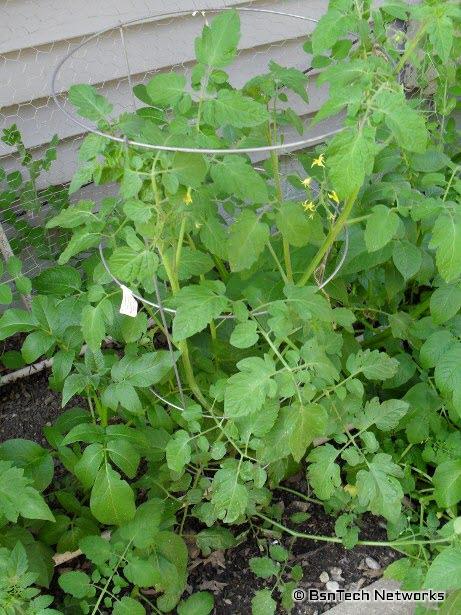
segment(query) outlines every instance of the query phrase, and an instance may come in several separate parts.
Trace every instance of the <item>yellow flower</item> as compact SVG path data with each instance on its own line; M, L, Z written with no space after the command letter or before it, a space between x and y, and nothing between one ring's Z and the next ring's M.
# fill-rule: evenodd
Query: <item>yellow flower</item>
M336 192L335 191L331 191L333 192L328 193L328 197L332 200L337 204L341 203L340 202L339 198Z
M304 209L307 212L312 212L312 213L316 211L316 207L314 203L311 201L306 201L302 204Z
M319 167L323 167L325 166L324 161L325 161L325 157L324 154L320 154L318 158L314 159L311 165L311 167L317 166Z
M310 187L312 182L312 178L310 177L306 177L302 182L302 183L304 186L304 187L308 188Z
M346 491L351 497L355 497L357 495L358 491L357 487L354 485L346 484L344 487L344 491Z
M328 218L331 222L334 221L335 217L335 216L332 212L328 212Z
M191 204L193 201L191 194L191 188L189 187L183 199L184 204L187 205Z

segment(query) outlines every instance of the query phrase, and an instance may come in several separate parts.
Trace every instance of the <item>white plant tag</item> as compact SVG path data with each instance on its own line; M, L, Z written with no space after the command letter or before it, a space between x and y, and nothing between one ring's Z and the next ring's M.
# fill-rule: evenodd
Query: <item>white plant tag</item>
M119 312L124 315L132 317L136 317L138 309L138 305L136 300L133 295L130 289L123 285L121 285L122 291L122 300Z

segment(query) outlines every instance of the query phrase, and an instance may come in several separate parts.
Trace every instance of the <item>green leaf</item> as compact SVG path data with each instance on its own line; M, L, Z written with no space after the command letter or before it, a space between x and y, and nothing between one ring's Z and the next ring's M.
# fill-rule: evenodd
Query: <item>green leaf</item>
M274 615L276 610L277 605L275 601L272 597L271 590L266 589L256 591L254 596L251 601L252 611L252 615Z
M181 257L177 274L180 281L188 280L192 277L203 275L213 269L214 265L213 260L209 254L196 249L193 249L183 245L181 252ZM166 250L163 256L170 264L172 267L175 260L175 250L172 248ZM159 269L159 276L163 279L168 279L163 265Z
M156 568L156 589L159 591L165 591L164 595L157 599L157 605L163 611L171 611L177 603L185 588L187 575L187 548L182 538L172 532L164 531L158 533L155 543L152 548L152 556L151 560Z
M27 311L13 308L6 311L0 319L0 340L3 340L19 332L27 332L33 330L36 325L36 321L32 314Z
M38 519L51 521L55 521L54 517L41 495L35 488L31 486L32 480L24 475L24 469L12 466L11 461L0 461L0 512L6 519L12 523L16 523L20 514L27 519Z
M435 290L432 295L430 301L430 309L433 320L437 324L442 324L449 320L458 313L461 308L461 287L458 285L444 285Z
M407 280L414 276L421 268L422 260L422 252L417 246L408 241L399 241L394 244L393 252L392 256L394 264L405 280Z
M249 563L250 568L253 573L257 576L265 579L277 575L279 571L279 566L270 558L266 556L262 557L256 557L250 558Z
M43 271L33 279L33 288L39 293L54 295L61 297L67 296L80 290L82 282L80 274L77 269L69 266L55 266Z
M120 183L120 195L126 199L136 198L141 190L143 182L142 178L138 172L127 167L123 170L123 177Z
M459 278L461 274L461 212L447 208L437 219L433 227L432 236L429 247L436 250L436 264L442 278L449 283Z
M101 344L105 337L106 333L106 326L107 320L106 313L107 305L112 306L103 301L99 303L96 307L87 304L83 309L81 319L81 325L85 341L86 341L91 350L96 351L100 349Z
M366 403L363 414L360 415L358 425L360 429L367 429L373 425L382 431L388 431L395 428L398 424L400 420L407 412L409 408L409 404L405 401L394 399L387 400L381 403L377 397Z
M6 284L0 284L0 304L6 305L11 303L13 299L13 295L9 284L4 283Z
M34 488L42 492L51 484L54 472L54 464L53 459L49 452L36 443L32 441L24 439L10 439L0 444L0 459L6 461L11 461L14 465L23 469L25 477L32 479Z
M227 381L224 396L224 412L226 416L234 418L246 416L261 409L267 397L274 397L276 390L276 384L272 377L275 371L274 367L268 362L258 357L248 357L238 362L237 367L240 371L236 374L232 375Z
M358 499L361 506L366 506L374 514L383 516L391 522L396 522L400 516L401 506L401 501L403 497L403 489L396 477L402 477L403 473L400 467L393 462L391 456L383 453L379 453L374 456L373 461L367 463L369 469L358 471L356 479L356 484L358 491Z
M329 499L341 485L340 469L336 461L340 452L329 443L314 449L307 458L310 463L307 474L309 482L317 495L320 499L325 500Z
M58 580L59 585L64 592L78 599L82 599L94 595L95 591L91 583L90 577L85 573L81 571L69 571L71 572L66 572L61 575Z
M134 519L123 525L119 531L121 536L124 540L129 541L136 547L140 549L146 549L155 544L156 537L159 532L165 507L164 503L159 499L152 498L138 507Z
M461 459L445 461L437 466L433 477L434 491L434 495L437 502L438 506L444 509L455 505L461 501Z
M103 136L98 134L90 133L83 139L79 149L78 156L79 160L84 162L89 161L95 158L96 156L104 151L105 147L108 143L108 140Z
M218 470L214 477L212 485L212 504L216 512L216 516L221 519L226 523L233 523L244 514L248 503L248 492L245 486L238 482L239 477L235 467Z
M29 334L26 338L22 346L21 351L23 357L26 363L32 363L48 351L55 343L55 338L47 332L43 331L36 331Z
M201 36L196 38L195 45L195 49L197 60L202 64L215 68L221 68L230 64L237 54L237 46L240 39L240 19L238 13L234 10L225 11L214 18L209 26L205 26Z
M224 296L225 288L223 283L219 281L213 281L207 280L197 285L193 285L184 287L176 294L175 299L177 310L173 323L173 336L176 341L185 339L203 330L211 321L219 316L228 307L228 299Z
M181 601L177 608L178 615L208 615L213 611L214 605L214 598L212 594L208 592L201 591L193 594L185 601Z
M321 225L320 218L316 217L310 219L299 202L284 202L281 206L276 215L276 224L282 235L290 244L296 247L302 247L308 245L313 239L316 243L323 237L323 231Z
M106 405L113 410L117 410L119 404L129 412L133 414L143 414L143 406L136 390L132 385L126 382L122 383L111 383L104 391L102 397L102 403Z
M93 208L95 207L95 203L90 200L82 200L77 203L63 210L57 215L47 222L46 227L49 228L75 228L86 223L90 224L96 220L95 214L92 213ZM42 272L43 276L46 272Z
M391 209L383 205L378 205L373 208L373 212L368 219L364 235L365 242L368 252L374 252L381 249L391 241L396 233L399 225L400 219L398 215Z
M429 588L435 590L453 590L461 588L461 547L458 545L446 547L446 548L434 558L429 568L424 581L424 588Z
M66 247L59 257L58 262L60 265L65 264L75 255L81 252L83 252L98 245L101 240L101 234L98 232L91 232L85 229L82 229L74 234L71 238Z
M269 227L264 223L260 222L258 217L253 211L246 209L239 216L235 222L231 226L228 244L228 256L231 270L235 272L241 271L249 268L254 264L264 249L269 237Z
M439 359L436 365L434 374L436 384L443 393L449 393L461 387L461 345L457 344L449 348Z
M151 280L156 272L159 262L157 255L152 250L146 249L141 250L136 250L128 246L115 248L109 259L109 268L114 275L124 282L138 282L148 278Z
M271 60L269 64L270 73L276 81L279 84L291 90L296 93L306 102L308 102L308 96L306 91L308 83L308 76L302 71L292 67L284 67Z
M81 458L79 460L75 465L73 470L76 476L82 484L85 489L90 489L93 485L100 468L104 460L104 447L99 443L94 443L86 447Z
M329 8L327 13L321 17L311 37L313 54L317 55L329 49L340 39L349 35L349 30L353 25L353 19L351 14L342 14L340 7L336 7L332 4Z
M257 332L257 323L252 321L247 321L236 325L230 337L230 344L237 348L241 349L248 348L255 345L259 341L259 336Z
M145 615L146 612L144 606L139 602L131 597L125 596L119 601L114 605L113 612L112 610L113 615Z
M356 354L352 354L347 358L346 367L350 374L356 374L363 373L368 380L385 380L392 377L396 374L399 364L397 360L389 357L386 353L375 350L372 351L368 349L364 351L360 350Z
M62 393L62 407L64 407L72 397L78 393L80 393L85 389L87 385L87 381L86 377L80 374L70 374L65 380Z
M120 328L124 341L128 343L132 343L137 341L146 333L148 324L147 315L143 312L139 312L136 317L123 316Z
M243 200L247 200L256 204L266 203L269 199L267 187L265 182L262 178L245 159L239 156L234 155L232 156L224 156L223 160L219 162L211 167L211 176L218 190L229 196L236 196Z
M104 120L111 112L113 108L111 104L106 100L104 96L100 95L94 87L87 84L80 84L78 85L74 85L69 88L69 101L76 107L79 114L83 117L96 121Z
M444 9L443 4L431 7L429 22L427 24L427 30L429 34L429 38L434 49L434 50L443 62L448 62L453 45L454 31L454 25L452 19L447 15L440 14L440 9Z
M427 173L437 172L450 164L450 158L440 151L435 149L430 149L420 154L413 154L410 158L410 165L412 169L418 172Z
M174 72L169 72L156 75L147 83L146 87L147 93L151 103L162 107L169 107L177 104L184 94L186 83L186 77L182 74Z
M168 373L172 368L174 363L178 357L178 353L173 353L173 357L169 351L162 350L143 354L141 357L134 357L130 355L126 355L118 362L113 365L111 372L112 379L116 382L124 385L129 384L135 387L149 387L161 381Z
M451 332L445 329L435 332L426 339L420 350L420 364L426 369L436 366L441 358L450 347L455 345L456 340Z
M404 149L412 152L421 153L425 151L427 145L428 135L423 115L408 105L403 91L395 92L387 90L380 90L374 97L373 101L380 112L384 114L386 124L392 133L398 145Z
M178 473L180 473L189 462L191 457L191 453L190 436L185 430L178 430L168 442L166 449L166 454L167 464L170 469Z
M78 442L92 443L95 442L102 442L104 433L101 426L90 422L84 422L82 421L73 426L62 441L60 445L64 446Z
M119 474L115 471L106 463L98 472L91 494L90 501L90 509L95 518L101 523L109 525L121 525L129 521L134 517L136 510L133 490L127 482L121 479Z
M134 447L128 440L122 439L117 439L115 440L110 440L106 445L106 450L111 460L128 478L133 479L136 475L140 461L140 455Z
M197 188L202 184L207 174L208 167L203 156L196 154L177 152L174 156L172 162L172 170L179 180L180 183L188 187Z
M289 439L290 450L295 461L299 462L305 454L308 446L312 443L315 438L324 436L327 430L328 418L327 410L318 404L311 403L304 406L298 404L294 404L291 409L292 419L292 430Z
M197 546L201 549L203 555L206 556L215 550L224 550L236 545L236 540L229 529L221 527L214 527L212 528L208 528L201 531L196 535Z
M228 125L238 128L252 128L268 122L270 118L269 113L264 105L244 95L239 91L223 89L219 91L217 98L208 100L203 105L203 117L206 123L218 127Z
M91 182L93 178L94 166L95 165L89 164L79 167L73 176L68 189L69 195L71 195L78 191L81 187Z
M376 149L375 140L375 129L366 126L359 130L351 127L344 130L334 137L327 148L326 159L326 164L329 176L333 186L341 199L346 199L353 196L361 187L366 177L372 173Z
M292 306L294 311L298 314L299 318L304 321L309 321L313 319L317 319L324 322L331 322L333 319L333 313L326 299L320 293L318 288L313 286L298 287L291 285L284 287L284 293L288 301Z
M131 555L128 563L123 570L124 575L129 582L140 587L152 587L155 585L157 578L156 570L154 564L150 561Z
M140 224L148 222L152 216L152 211L151 207L147 204L140 200L132 198L126 201L123 206L123 210L126 216L131 220Z

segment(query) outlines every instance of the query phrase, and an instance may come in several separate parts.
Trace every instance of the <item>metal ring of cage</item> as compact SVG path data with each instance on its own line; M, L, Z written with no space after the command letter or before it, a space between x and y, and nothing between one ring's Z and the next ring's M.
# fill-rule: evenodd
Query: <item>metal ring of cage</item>
M91 41L102 35L115 30L119 29L128 71L128 80L131 88L131 75L123 30L124 26L152 23L174 17L180 17L199 14L204 16L208 13L219 13L225 11L235 10L240 13L252 13L276 15L284 17L306 21L313 23L318 23L317 19L290 13L268 9L260 9L248 7L224 7L217 9L199 9L192 11L182 11L170 12L150 17L127 21L122 24L117 24L97 32L88 37L62 58L53 71L51 79L51 93L55 103L62 113L75 124L86 131L119 143L154 150L208 155L231 154L260 154L285 151L291 149L299 149L322 141L342 131L342 127L317 136L297 141L265 146L240 148L193 148L151 144L130 140L125 137L119 137L99 130L71 114L60 101L56 86L56 81L62 67L76 53Z

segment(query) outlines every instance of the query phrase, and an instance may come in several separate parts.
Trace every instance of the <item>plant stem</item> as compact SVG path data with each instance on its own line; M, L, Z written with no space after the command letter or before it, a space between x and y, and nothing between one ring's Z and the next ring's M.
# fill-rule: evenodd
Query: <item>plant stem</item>
M445 538L435 539L424 541L409 540L383 541L360 540L355 544L359 545L366 546L384 547L391 548L405 546L423 546L437 544L448 543L452 541L453 536ZM255 515L286 533L297 538L313 540L324 542L335 543L342 544L342 539L338 537L332 536L309 534L293 530L269 518L262 514L257 512Z
M179 233L178 240L175 257L175 262L174 266L175 274L177 275L179 268L180 261L183 242L184 238L186 223L186 217L185 214L182 220Z
M414 38L401 57L395 69L394 73L398 75L411 55L412 55L418 45L420 40L425 33L428 25L428 23L424 22L416 34Z
M276 487L277 490L281 490L286 492L297 496L301 498L307 502L319 505L323 505L323 501L322 503L319 499L311 498L300 492L290 488L280 485Z
M283 280L285 284L286 284L290 283L277 256L275 252L269 239L266 244L272 257L278 268Z
M306 285L310 278L322 261L323 257L327 254L338 236L347 222L358 194L358 190L355 190L346 200L344 206L337 220L330 230L324 242L313 259L310 263L308 268L296 285L300 287Z

